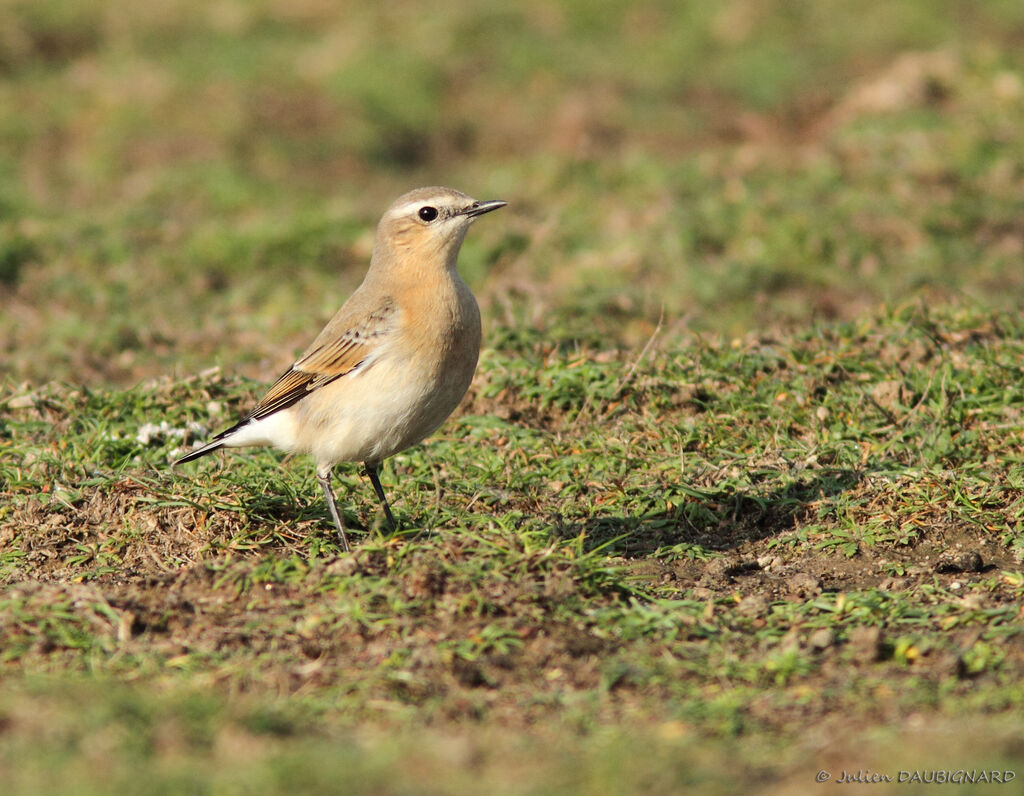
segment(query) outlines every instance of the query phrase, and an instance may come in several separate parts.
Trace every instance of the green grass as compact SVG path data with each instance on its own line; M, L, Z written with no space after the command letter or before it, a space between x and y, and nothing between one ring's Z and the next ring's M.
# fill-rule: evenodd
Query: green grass
M759 770L777 776L814 765L809 750L767 759L836 715L861 734L883 715L926 715L938 723L984 714L1014 723L1021 694L1024 516L1020 373L1022 326L1016 316L966 312L942 314L911 307L893 315L824 327L790 338L659 349L646 365L580 348L556 359L529 335L511 336L484 357L471 405L431 443L393 458L386 474L403 533L383 538L371 490L350 471L341 474L349 523L367 528L353 556L341 556L307 462L284 462L273 452L209 460L188 473L171 474L166 465L186 441L182 431L252 392L250 383L212 379L89 393L55 385L8 401L0 466L9 495L0 522L4 538L3 665L30 678L8 695L18 707L70 677L101 716L110 708L90 683L119 680L118 697L146 715L146 734L184 733L169 760L149 742L139 750L127 719L111 718L117 753L161 761L154 782L174 789L182 759L204 761L195 778L213 788L243 788L256 773L220 771L172 704L189 694L202 707L203 738L240 732L271 755L258 777L271 792L281 767L316 756L305 747L345 739L371 749L349 781L373 791L393 751L368 728L438 727L461 738L469 726L495 727L494 747L483 744L481 777L502 769L494 750L536 742L536 730L579 736L565 748L590 759L623 719L653 740L654 755L711 755L699 774L672 768L662 773L665 788L706 780L724 791ZM589 784L543 754L537 766L576 790ZM715 773L728 749L748 747L739 769ZM609 793L629 783L625 757L605 782ZM928 364L929 377L907 368L908 350ZM85 751L70 754L69 774L88 764ZM309 790L337 774L330 768L311 776ZM155 417L167 422L162 432L139 433ZM89 732L66 716L77 739ZM26 783L46 782L28 767Z
M0 8L0 498L0 760L10 792L92 792L623 793L811 791L816 772L1020 768L1024 661L1024 345L1021 207L1024 153L1024 16L1014 2L739 2L722 4L480 3L430 10L409 3L342 9L315 2L88 4L50 0ZM169 463L189 445L229 424L312 337L363 275L380 211L406 189L434 182L510 202L500 219L473 228L459 263L485 314L485 349L469 399L433 439L388 461L382 474L402 529L388 536L370 486L353 468L338 470L338 495L357 550L341 554L308 461L263 451L212 457L172 472Z

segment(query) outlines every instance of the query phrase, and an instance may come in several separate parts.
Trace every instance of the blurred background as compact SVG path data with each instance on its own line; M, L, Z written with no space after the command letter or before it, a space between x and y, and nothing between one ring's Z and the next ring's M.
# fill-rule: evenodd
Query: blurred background
M179 377L216 364L265 380L277 374L360 282L368 262L374 224L393 197L420 184L448 184L479 198L503 198L511 207L473 228L461 258L462 272L481 300L489 345L511 347L540 334L613 348L640 347L662 318L666 335L741 335L858 316L881 305L917 301L1019 307L1024 294L1024 4L1017 0L754 0L620 3L597 0L453 0L442 7L400 0L377 4L308 0L25 0L0 3L0 371L14 381L126 384L161 373Z

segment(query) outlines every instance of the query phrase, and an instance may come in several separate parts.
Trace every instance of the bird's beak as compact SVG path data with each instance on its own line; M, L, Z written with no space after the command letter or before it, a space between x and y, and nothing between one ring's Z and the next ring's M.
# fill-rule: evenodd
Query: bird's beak
M500 208L506 206L507 202L500 200L488 200L486 201L475 201L464 210L463 209L462 214L471 217L476 217Z

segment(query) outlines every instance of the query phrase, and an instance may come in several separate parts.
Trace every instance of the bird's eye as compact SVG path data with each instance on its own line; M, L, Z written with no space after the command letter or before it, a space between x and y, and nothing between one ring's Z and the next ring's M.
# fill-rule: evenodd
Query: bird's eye
M438 217L438 211L435 207L429 206L425 206L419 209L418 214L420 219L426 222L430 222L434 220Z

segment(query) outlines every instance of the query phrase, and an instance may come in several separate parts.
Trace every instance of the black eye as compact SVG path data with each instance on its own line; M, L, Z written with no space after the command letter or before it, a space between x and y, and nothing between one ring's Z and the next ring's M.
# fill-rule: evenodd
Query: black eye
M430 222L436 219L438 215L438 210L431 206L424 206L417 212L420 219L426 222Z

